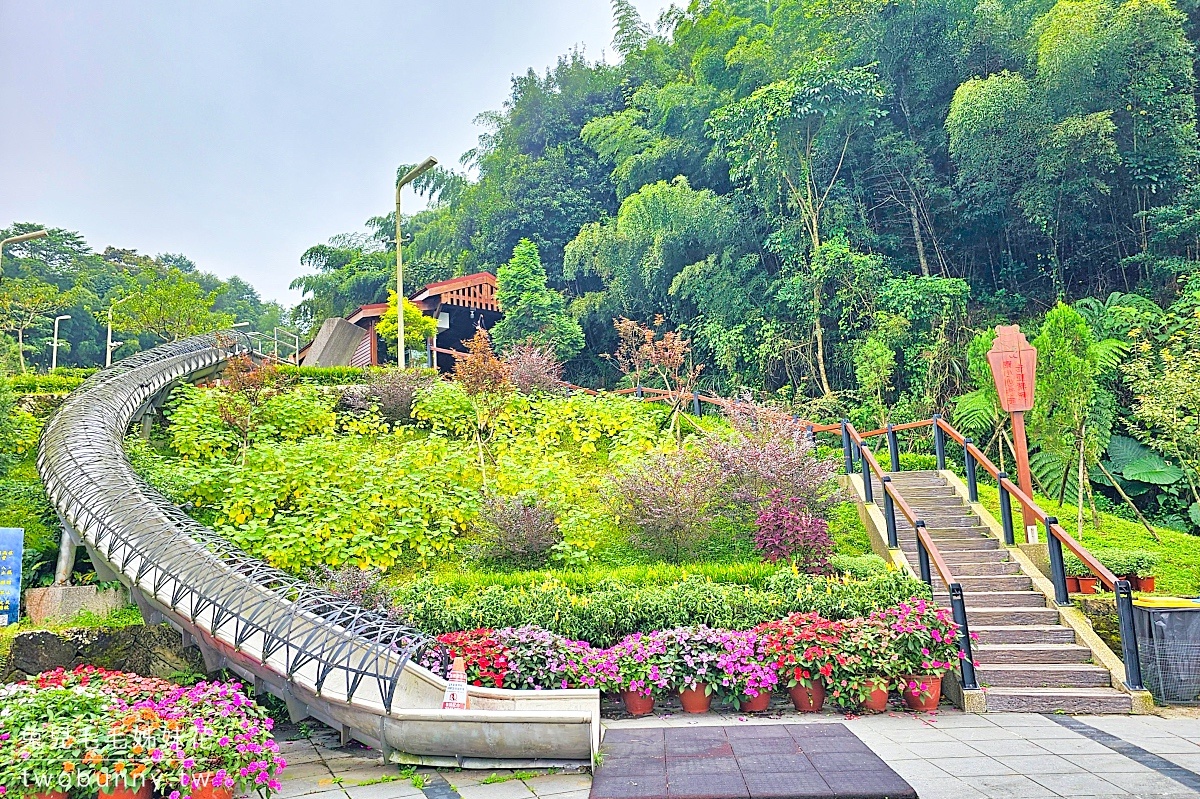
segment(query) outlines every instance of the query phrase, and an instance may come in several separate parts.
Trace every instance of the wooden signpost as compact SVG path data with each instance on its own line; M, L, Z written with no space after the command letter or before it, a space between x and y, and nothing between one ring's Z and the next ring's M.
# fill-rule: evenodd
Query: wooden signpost
M1037 350L1028 343L1018 326L996 326L997 337L987 355L1002 409L1010 414L1012 424L1013 444L1017 465L1018 485L1027 496L1032 497L1033 493L1024 420L1025 413L1033 408L1036 376ZM1037 539L1037 520L1023 504L1022 513L1027 542L1034 543Z

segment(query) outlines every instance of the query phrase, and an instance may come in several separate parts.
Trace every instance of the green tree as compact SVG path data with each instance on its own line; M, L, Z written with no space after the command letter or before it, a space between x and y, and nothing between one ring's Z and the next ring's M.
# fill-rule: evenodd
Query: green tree
M216 298L196 283L187 279L179 269L171 269L164 277L153 279L138 289L131 299L116 307L113 317L115 329L137 334L150 334L159 341L168 342L229 327L236 321L232 315L213 311Z
M406 349L423 349L427 339L437 334L437 320L424 314L414 303L405 298L404 303L405 342ZM398 331L396 297L396 291L388 290L388 308L378 322L376 330L383 339L388 352L393 355L397 355L396 350Z
M511 259L499 268L497 275L497 299L505 316L492 329L492 336L498 350L502 353L519 343L529 342L553 347L556 357L561 361L569 360L581 351L585 342L579 322L567 313L562 295L548 287L546 273L540 258L537 245L527 239L522 239L515 248Z
M68 303L67 297L54 285L34 278L15 278L0 283L0 329L16 336L20 369L23 374L26 370L25 352L28 347L26 336L29 331Z

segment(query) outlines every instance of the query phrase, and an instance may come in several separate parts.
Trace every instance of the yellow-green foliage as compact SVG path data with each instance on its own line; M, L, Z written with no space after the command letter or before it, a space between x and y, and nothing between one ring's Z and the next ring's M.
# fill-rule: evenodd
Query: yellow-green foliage
M1200 538L1167 528L1154 527L1160 541L1155 539L1141 524L1108 514L1100 513L1101 525L1099 531L1093 526L1090 509L1085 508L1082 543L1091 550L1146 550L1158 556L1156 591L1160 593L1193 595L1200 590ZM1077 507L1066 503L1060 507L1056 501L1036 494L1035 499L1048 514L1055 515L1070 534L1076 535ZM996 488L980 483L980 500L999 520L999 500ZM1020 526L1020 514L1014 502L1015 523ZM1040 532L1040 540L1044 540L1044 531Z

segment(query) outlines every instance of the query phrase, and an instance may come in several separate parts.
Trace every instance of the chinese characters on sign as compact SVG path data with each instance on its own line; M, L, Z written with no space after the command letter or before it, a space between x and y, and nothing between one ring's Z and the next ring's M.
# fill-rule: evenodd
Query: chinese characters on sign
M19 615L20 597L21 566L23 547L23 530L19 528L0 528L0 627L16 623Z
M1017 326L997 326L997 338L987 356L993 375L1002 409L1009 413L1029 411L1033 408L1037 350L1029 344Z

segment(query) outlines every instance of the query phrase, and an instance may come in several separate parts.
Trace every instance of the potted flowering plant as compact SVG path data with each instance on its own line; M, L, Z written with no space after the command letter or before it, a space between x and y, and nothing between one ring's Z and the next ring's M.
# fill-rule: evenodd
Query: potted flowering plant
M597 688L597 676L589 668L596 656L595 650L586 642L572 640L536 626L527 625L522 627L496 630L494 637L505 653L508 670L503 679L507 687L519 689L563 689L583 687Z
M98 690L82 686L63 687L57 686L43 690L29 684L17 684L0 688L0 788L6 794L61 799L67 792L87 784L88 770L84 758L90 746L89 736L81 734L103 719L112 701Z
M880 619L873 618L865 619L860 618L842 622L842 634L834 654L834 668L829 680L831 697L840 706L850 708L857 707L870 712L886 711L890 689L898 684L900 673L907 670L907 665L893 646L891 628Z
M750 712L764 712L769 706L771 693L778 681L778 676L770 655L766 652L761 637L755 632L721 631L721 650L718 655L717 664L721 675L718 690L730 699L739 710Z
M664 657L673 675L673 688L678 691L684 711L691 713L708 712L717 684L722 676L717 659L725 650L726 632L703 625L691 627L682 627L662 632L667 648Z
M597 665L606 688L620 692L628 713L636 716L650 714L654 709L655 696L672 689L675 684L674 664L668 654L668 639L661 631L650 634L633 633L603 652L603 657Z
M817 712L824 704L826 693L826 682L831 678L837 661L837 648L844 630L844 624L825 619L814 613L790 615L783 619L761 625L756 629L762 641L762 646L776 671L779 682L786 683L794 705L800 712Z
M871 619L890 628L892 646L906 672L900 677L902 694L907 707L916 710L931 710L936 708L941 696L941 677L964 656L958 644L958 625L952 620L951 610L938 607L928 600L915 598L897 606L873 613Z
M447 633L437 636L436 640L448 650L449 658L461 657L465 660L467 679L469 685L502 688L509 668L509 654L503 645L496 638L496 631L488 628L480 628L475 630ZM419 658L419 663L437 674L442 670L441 654L436 649L427 649Z

